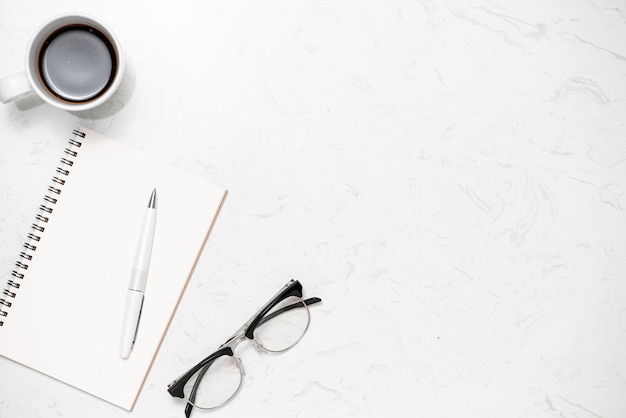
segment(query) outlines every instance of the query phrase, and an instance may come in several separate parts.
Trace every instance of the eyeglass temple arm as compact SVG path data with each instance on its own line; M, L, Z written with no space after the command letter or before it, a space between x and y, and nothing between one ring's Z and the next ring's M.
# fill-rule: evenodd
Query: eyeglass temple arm
M298 307L301 306L300 303L294 303L284 307L276 311L271 314L264 317L258 322L257 326L262 324L275 317L283 313ZM302 301L308 306L322 301L319 297L313 297Z
M193 408L193 403L195 400L197 389L204 376L212 364L215 360L215 358L209 362L198 372L198 376L189 395L189 399L186 405L185 410L185 417L189 418Z
M185 408L185 415L187 418L191 415L191 411L193 408L193 403L196 399L196 394L204 376L211 366L216 359L217 361L217 357L216 357L203 366L198 373L198 377L194 383L189 394L189 399Z
M189 418L193 409L193 405L191 403L187 402L185 409L185 416L188 418Z

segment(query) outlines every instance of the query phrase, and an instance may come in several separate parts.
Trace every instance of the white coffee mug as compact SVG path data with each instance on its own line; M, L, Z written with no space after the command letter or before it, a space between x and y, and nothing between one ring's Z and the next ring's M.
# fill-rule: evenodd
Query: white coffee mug
M27 45L25 60L25 71L12 75L0 80L0 102L8 103L33 93L48 103L58 108L70 111L80 111L95 108L109 99L120 85L123 76L125 61L121 46L116 36L103 22L92 16L75 13L69 13L54 17L41 25L32 35Z

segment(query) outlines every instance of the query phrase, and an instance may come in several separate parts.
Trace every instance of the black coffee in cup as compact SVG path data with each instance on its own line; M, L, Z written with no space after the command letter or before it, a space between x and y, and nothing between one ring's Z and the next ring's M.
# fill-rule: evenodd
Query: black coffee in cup
M86 102L96 98L105 92L111 85L117 70L118 61L116 51L108 37L96 28L81 24L76 24L63 27L50 34L41 47L38 58L39 76L44 86L51 94L64 101L75 103Z

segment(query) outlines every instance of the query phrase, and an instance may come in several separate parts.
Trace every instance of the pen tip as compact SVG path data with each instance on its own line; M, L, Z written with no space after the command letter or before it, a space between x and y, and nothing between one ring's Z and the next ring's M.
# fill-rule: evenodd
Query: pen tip
M151 195L148 205L149 208L156 208L156 188L154 188Z

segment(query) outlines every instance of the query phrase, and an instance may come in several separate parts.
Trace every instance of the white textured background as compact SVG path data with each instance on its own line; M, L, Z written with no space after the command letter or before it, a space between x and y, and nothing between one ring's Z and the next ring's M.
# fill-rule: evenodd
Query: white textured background
M313 308L310 332L296 348L280 356L261 355L248 345L240 352L247 371L245 385L236 401L210 416L344 417L349 416L626 418L626 5L620 1L305 1L232 2L26 1L0 0L0 77L22 70L25 43L39 23L58 12L76 10L98 15L112 27L124 45L128 63L125 81L116 97L101 109L81 114L63 112L31 99L0 107L0 280L6 279L70 131L82 124L229 189L229 197L132 414L0 357L0 417L182 417L184 404L165 393L166 384L215 348L291 277L301 279L307 296L320 296L324 303Z

